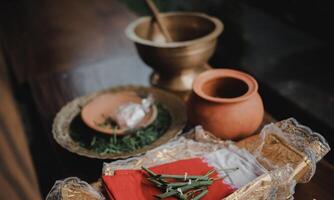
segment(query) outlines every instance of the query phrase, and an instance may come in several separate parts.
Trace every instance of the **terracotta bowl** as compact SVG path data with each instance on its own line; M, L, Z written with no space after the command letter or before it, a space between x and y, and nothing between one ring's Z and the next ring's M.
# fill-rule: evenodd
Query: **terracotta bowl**
M156 106L152 106L149 112L136 127L132 129L124 128L113 129L106 127L102 127L98 125L105 121L105 116L109 116L117 110L119 106L130 103L141 103L141 99L136 93L132 92L124 91L126 92L110 93L105 93L98 96L94 98L89 102L82 108L81 115L82 119L87 126L97 131L105 134L109 134L124 135L134 131L139 128L145 127L149 125L154 121L157 116L157 110Z
M153 22L151 17L142 17L134 21L127 27L126 31L127 37L135 43L138 52L142 60L148 65L154 69L151 79L152 84L159 87L176 92L190 91L193 80L199 73L208 69L206 64L208 60L214 52L216 45L218 36L223 32L223 23L218 19L203 13L189 12L172 12L161 14L161 18L168 30L173 40L174 41L166 43L164 37L157 25Z
M246 137L254 133L260 125L262 121L264 113L264 109L261 97L258 93L258 85L256 80L251 76L243 72L229 69L214 69L201 73L195 80L193 86L193 91L189 98L188 107L188 115L190 123L194 125L202 125L204 129L210 131L218 137L224 139L229 139L238 140Z

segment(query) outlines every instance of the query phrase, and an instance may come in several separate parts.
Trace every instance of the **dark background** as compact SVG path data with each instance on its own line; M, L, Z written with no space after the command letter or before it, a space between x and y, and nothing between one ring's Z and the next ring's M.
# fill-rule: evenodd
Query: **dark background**
M70 176L78 176L88 181L94 181L100 172L102 162L98 160L82 158L60 148L52 139L51 130L52 121L57 111L69 100L96 90L122 84L135 84L148 85L150 70L139 58L132 43L124 36L125 26L139 15L144 15L148 12L143 2L126 0L101 0L97 1L85 0L33 0L3 0L0 4L0 37L1 47L12 81L13 88L20 107L43 194L47 194L55 180ZM211 66L234 68L246 71L256 77L260 84L260 90L267 112L277 119L293 117L320 133L328 140L330 144L334 144L334 86L332 57L334 52L331 48L333 32L332 26L333 13L330 9L329 2L311 0L299 1L295 0L263 1L211 0L207 1L195 0L160 0L156 3L162 11L187 10L204 12L220 18L225 23L225 30L219 40L216 53L210 61ZM332 164L334 160L332 151L326 157Z

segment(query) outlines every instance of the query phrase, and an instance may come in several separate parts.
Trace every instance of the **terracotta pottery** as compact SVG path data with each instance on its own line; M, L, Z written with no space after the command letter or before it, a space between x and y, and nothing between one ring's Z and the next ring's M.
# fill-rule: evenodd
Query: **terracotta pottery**
M157 115L157 110L156 106L152 106L149 112L135 128L130 130L131 129L123 128L113 129L106 127L102 127L98 125L101 124L105 121L106 117L111 115L113 113L122 105L130 103L141 103L141 99L136 93L128 91L113 93L105 93L98 96L94 98L83 107L81 113L81 117L85 124L89 127L99 132L107 134L111 134L124 135L131 132L135 129L147 126L153 122Z
M245 73L239 71L228 69L213 69L202 73L195 79L192 93L188 102L188 116L190 124L195 125L202 125L204 129L210 131L219 138L226 139L238 140L248 136L255 132L261 123L264 115L264 107L260 96L258 93L258 85L255 79L251 76Z

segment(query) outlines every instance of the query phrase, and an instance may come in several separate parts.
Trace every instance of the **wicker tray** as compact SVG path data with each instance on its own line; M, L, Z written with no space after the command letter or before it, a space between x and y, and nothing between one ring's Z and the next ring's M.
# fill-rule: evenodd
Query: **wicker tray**
M64 148L74 153L91 158L106 159L112 159L127 158L133 156L142 154L149 150L159 146L167 142L181 133L185 125L187 119L184 102L178 97L170 93L154 88L131 86L122 86L101 91L85 96L77 98L65 105L57 115L54 121L52 130L54 139ZM171 116L171 123L167 131L153 143L142 148L130 152L118 153L111 153L101 154L83 147L71 138L70 132L73 128L79 131L92 131L82 123L80 116L81 108L88 102L95 97L101 94L118 92L120 91L132 91L137 93L138 95L143 96L151 93L154 97L156 102L161 103L168 111Z

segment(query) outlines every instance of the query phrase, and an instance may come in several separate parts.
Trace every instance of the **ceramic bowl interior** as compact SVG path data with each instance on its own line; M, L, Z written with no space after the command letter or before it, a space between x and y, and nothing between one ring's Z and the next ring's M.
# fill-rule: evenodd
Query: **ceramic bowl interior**
M212 97L223 98L235 98L244 95L248 90L248 85L243 81L239 79L232 77L218 77L220 78L213 79L208 81L204 83L203 87L203 91L208 95Z
M248 98L257 92L258 85L255 79L251 76L247 74L240 71L229 69L213 69L202 73L195 79L193 86L194 92L201 97L210 101L219 102L235 102L244 100Z
M129 133L139 128L145 127L151 124L155 119L157 115L157 110L156 106L152 106L150 110L146 116L141 120L136 127L132 129L124 128L119 128L115 129L101 126L106 119L106 116L110 116L115 113L119 106L124 105L130 103L141 103L141 99L136 93L132 92L124 91L126 92L110 93L105 93L94 98L83 107L81 111L81 116L85 124L89 127L99 132L106 134L111 134L124 135Z

